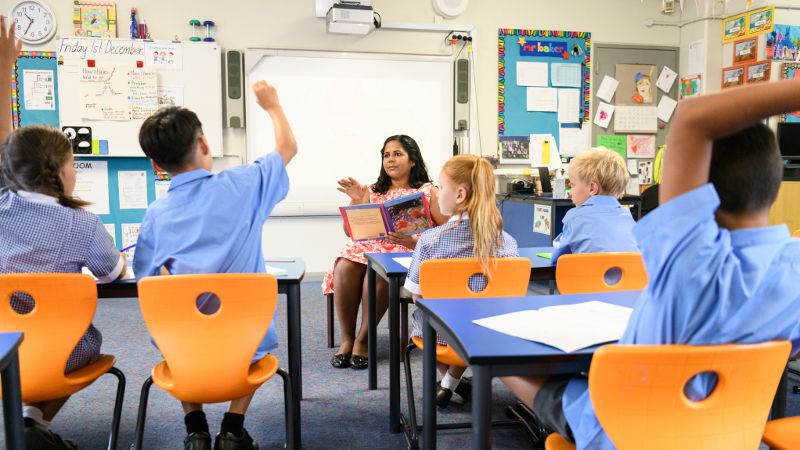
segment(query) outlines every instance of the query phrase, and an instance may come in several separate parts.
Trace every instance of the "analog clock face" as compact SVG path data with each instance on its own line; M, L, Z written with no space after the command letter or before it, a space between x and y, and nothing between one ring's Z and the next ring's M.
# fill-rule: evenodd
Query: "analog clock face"
M10 16L16 23L15 28L16 36L24 42L31 44L37 44L45 42L53 36L56 28L56 22L53 14L49 7L40 1L34 0L20 1L12 8Z

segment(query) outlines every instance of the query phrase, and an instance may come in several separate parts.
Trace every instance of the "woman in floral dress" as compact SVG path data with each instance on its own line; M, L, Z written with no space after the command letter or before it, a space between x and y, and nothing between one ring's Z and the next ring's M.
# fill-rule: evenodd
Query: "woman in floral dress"
M412 251L416 244L416 237L390 232L388 239L351 242L342 249L336 259L333 268L327 272L323 281L323 294L333 293L340 329L340 348L331 360L331 366L338 368L364 369L368 367L367 348L367 336L368 330L367 315L366 260L363 253L404 252ZM437 189L431 181L417 143L410 136L396 135L386 139L382 148L382 164L380 174L376 183L366 186L351 178L340 180L338 190L348 195L351 200L350 204L381 203L399 197L419 192L423 192L429 200L431 215L436 225L444 224L448 218L440 213L436 196ZM388 308L388 287L386 281L378 278L376 285L377 315L378 321ZM360 303L364 309L359 330L356 336L356 324Z

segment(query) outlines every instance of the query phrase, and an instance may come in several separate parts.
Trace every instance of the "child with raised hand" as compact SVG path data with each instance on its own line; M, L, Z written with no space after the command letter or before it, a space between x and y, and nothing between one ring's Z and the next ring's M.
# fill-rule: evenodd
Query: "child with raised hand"
M140 145L155 167L166 170L172 178L167 195L150 205L143 220L134 260L136 278L158 275L165 269L171 274L231 273L265 273L265 266L262 251L262 228L271 211L288 194L289 182L286 166L298 152L291 128L280 104L275 88L261 80L252 85L257 102L270 116L275 133L275 150L247 165L226 170L216 174L212 173L211 147L203 134L202 125L195 113L185 108L164 108L145 120L139 134ZM213 448L220 450L259 448L244 428L245 415L253 394L241 398L232 399ZM182 403L187 433L184 442L184 449L212 449L208 423L201 404ZM253 358L253 363L259 361L279 345L273 319ZM199 307L206 313L214 312L218 304L209 300Z
M800 294L797 290L797 280L800 275L800 240L792 239L786 225L769 226L769 211L778 194L783 170L783 162L772 131L759 121L774 115L800 110L800 78L733 89L682 101L675 115L668 139L669 157L665 159L659 206L633 228L651 281L637 302L620 344L666 344L711 345L738 343L757 343L772 340L791 340L796 355L800 338ZM614 445L601 427L593 410L585 376L556 376L551 378L515 377L502 379L519 398L533 409L546 425L575 442L579 449L613 449ZM707 397L717 383L715 377L701 376L698 383L687 384L687 397L696 401Z
M477 257L483 268L488 269L491 257L518 257L518 248L515 240L503 230L502 218L496 205L493 168L485 158L472 155L458 155L445 162L439 177L440 188L437 200L442 214L451 216L448 222L421 234L413 255L404 287L417 299L422 298L419 283L419 269L422 262L432 259ZM438 364L444 378L437 385L436 400L438 407L447 407L454 392L465 400L469 400L471 393L469 382L461 379L466 368ZM470 286L476 293L484 289L486 281L482 277L474 277L470 282ZM413 336L422 336L421 321L417 310L413 317ZM439 336L436 343L446 346L446 341Z
M27 126L10 133L10 111L6 110L0 116L0 135L3 139L0 149L0 273L81 273L83 267L88 268L102 282L112 281L125 274L125 257L116 248L111 238L98 217L82 208L89 204L72 196L77 177L73 164L72 146L62 132L52 127L38 126ZM26 445L27 449L75 449L74 443L63 440L49 429L50 422L69 397L23 406ZM20 48L14 36L14 21L7 32L4 17L0 18L0 104L7 108L10 103L8 98L11 88L10 74ZM102 336L91 324L69 357L64 373L70 373L96 361L100 351ZM24 314L33 311L35 301L26 294L14 294L11 299L11 306L17 313ZM68 313L63 320L70 320Z
M635 223L629 210L621 205L617 199L622 196L629 176L625 162L619 154L600 146L583 152L571 160L568 171L571 187L571 198L576 207L568 211L563 220L563 229L553 242L554 249L552 257L555 262L562 254L576 253L619 252L638 251L638 247L634 239L633 230Z

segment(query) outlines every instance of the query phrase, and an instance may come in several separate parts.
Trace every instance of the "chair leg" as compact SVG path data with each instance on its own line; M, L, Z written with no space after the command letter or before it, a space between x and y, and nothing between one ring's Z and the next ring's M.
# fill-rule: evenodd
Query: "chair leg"
M295 444L295 427L301 424L294 424L294 406L290 378L285 370L278 368L277 373L281 376L284 386L285 417L286 431L285 429L286 439L286 448L289 450L293 450L299 447Z
M327 332L328 348L334 348L334 311L333 307L334 305L334 301L333 294L327 294Z
M117 446L123 401L126 382L125 376L120 370L115 367L111 367L107 372L113 375L117 378L118 382L113 415L112 424L108 447L109 450L115 450Z
M408 305L408 301L401 301L401 316L400 314L401 322L401 342L404 346L409 342L408 329Z
M144 430L148 398L150 389L153 383L152 377L148 377L142 386L141 391L136 426L135 435L134 450L141 450L142 448Z
M417 424L415 406L412 375L411 371L410 356L412 351L417 348L414 343L410 343L404 350L403 354L404 358L404 369L406 381L407 401L409 413L408 422L404 427L404 431L409 448L413 450L418 449L418 441Z

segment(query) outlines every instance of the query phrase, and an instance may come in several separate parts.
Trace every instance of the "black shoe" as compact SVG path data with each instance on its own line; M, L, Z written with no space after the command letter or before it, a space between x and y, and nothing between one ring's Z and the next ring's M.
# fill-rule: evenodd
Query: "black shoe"
M77 445L73 442L68 440L62 440L61 437L42 424L30 418L26 417L24 420L24 435L26 444L25 446L26 450L73 450L77 449Z
M356 355L352 355L351 363L351 367L356 370L362 370L367 369L369 365L369 361L368 356Z
M209 433L205 432L194 432L187 435L184 439L184 450L212 450L212 443L211 438Z
M242 436L237 436L230 432L220 433L216 436L214 447L214 450L259 450L259 446L250 436L247 431L243 429L243 433Z
M441 386L441 382L437 382L436 389L436 398L435 396L436 403L439 408L445 408L448 406L454 392L450 390Z
M471 378L467 377L462 377L459 383L456 387L454 391L457 394L466 402L470 401L472 392Z
M351 353L344 353L340 354L334 354L330 361L331 365L335 368L346 368L350 367L351 363Z

